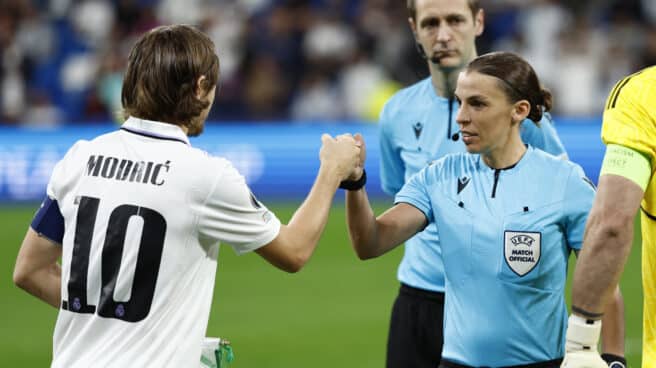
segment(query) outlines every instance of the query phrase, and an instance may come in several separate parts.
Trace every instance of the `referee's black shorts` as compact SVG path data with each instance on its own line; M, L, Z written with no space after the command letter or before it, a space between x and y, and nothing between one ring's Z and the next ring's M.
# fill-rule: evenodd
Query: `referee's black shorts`
M563 360L562 357L558 359L535 363L519 365L509 366L503 368L559 368ZM439 368L477 368L473 367L459 364L445 360L440 363Z
M399 292L393 306L387 347L386 368L435 368L440 364L443 341L444 293L424 290L411 287L402 283Z

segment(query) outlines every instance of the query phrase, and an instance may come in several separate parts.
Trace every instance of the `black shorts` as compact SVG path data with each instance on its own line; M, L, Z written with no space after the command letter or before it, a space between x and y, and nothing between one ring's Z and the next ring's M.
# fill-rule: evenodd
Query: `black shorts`
M504 368L559 368L561 364L563 359L558 359L547 361L529 364L521 365L517 365L506 367ZM470 366L458 364L453 362L443 360L440 364L438 368L476 368Z
M444 293L424 290L401 284L400 290L393 307L388 338L386 368L435 368L440 364L443 340Z

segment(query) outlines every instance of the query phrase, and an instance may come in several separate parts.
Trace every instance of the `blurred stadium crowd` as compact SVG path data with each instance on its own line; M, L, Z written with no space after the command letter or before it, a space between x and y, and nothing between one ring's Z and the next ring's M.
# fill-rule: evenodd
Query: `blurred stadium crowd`
M138 35L157 25L175 23L195 24L209 34L216 44L221 62L220 92L209 118L214 121L260 121L293 120L306 122L319 121L375 120L383 103L394 91L427 75L425 63L417 54L407 22L404 0L0 0L0 124L49 125L111 121L120 107L121 80L127 53ZM656 0L481 0L486 12L486 30L478 41L479 53L495 50L515 51L527 58L555 96L555 113L572 116L588 116L600 114L607 91L621 77L644 66L656 64Z

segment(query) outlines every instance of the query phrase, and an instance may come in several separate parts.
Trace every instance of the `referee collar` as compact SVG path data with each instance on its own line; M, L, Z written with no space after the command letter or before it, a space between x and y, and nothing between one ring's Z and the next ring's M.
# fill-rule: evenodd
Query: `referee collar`
M503 168L496 169L489 166L484 162L481 155L479 153L478 160L480 165L494 171L498 170L510 173L517 171L519 171L515 169L519 169L527 164L528 160L529 162L534 153L534 147L528 144L524 144L527 148L527 149L518 162L510 166Z
M126 132L138 135L149 137L155 139L175 141L190 145L189 139L182 129L177 125L132 117L129 117L123 124L120 129Z

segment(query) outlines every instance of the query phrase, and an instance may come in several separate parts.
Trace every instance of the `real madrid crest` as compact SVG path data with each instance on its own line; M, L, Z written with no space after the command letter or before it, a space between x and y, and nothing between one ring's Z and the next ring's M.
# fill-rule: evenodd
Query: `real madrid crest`
M504 243L505 245L504 254L506 262L511 270L521 277L525 275L535 268L539 261L541 250L541 232L515 231L507 231L504 232Z

